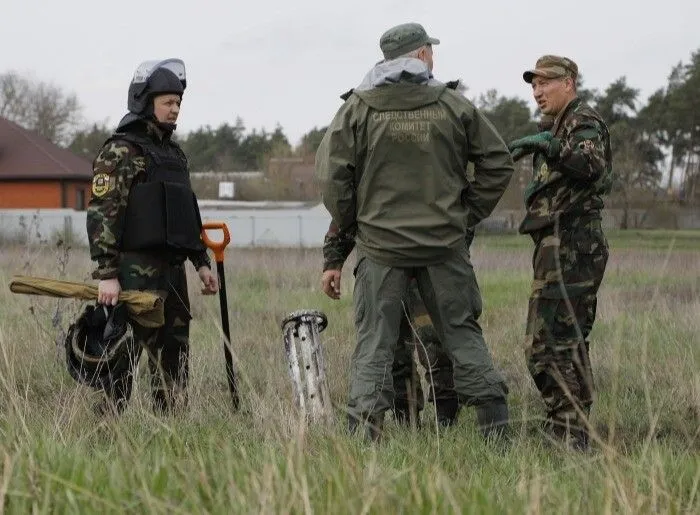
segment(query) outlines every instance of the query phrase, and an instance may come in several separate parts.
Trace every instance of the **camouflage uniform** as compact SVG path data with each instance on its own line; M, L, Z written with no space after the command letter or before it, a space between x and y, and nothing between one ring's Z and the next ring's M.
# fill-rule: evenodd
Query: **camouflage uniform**
M154 410L159 412L173 407L176 401L186 402L186 388L188 376L189 324L191 319L184 262L185 257L161 252L123 251L120 247L124 231L124 218L132 185L145 179L149 164L141 149L129 142L116 137L107 141L93 163L93 190L87 213L87 230L89 238L91 258L97 261L97 268L92 275L94 279L118 279L123 290L154 290L165 299L164 304L165 323L161 328L151 329L142 326L132 320L135 342L132 354L132 367L123 375L102 386L109 399L119 411L123 409L130 398L134 373L142 350L145 349L149 359ZM137 124L152 141L177 157L185 158L180 148L151 121ZM202 251L187 256L197 269L211 264L206 252Z
M612 174L611 152L608 129L598 113L576 97L557 116L551 131L552 138L546 151L537 151L533 158L533 177L525 192L526 216L520 227L520 232L530 234L535 244L533 263L534 278L529 303L526 336L526 352L528 368L545 402L550 429L557 435L583 439L578 443L587 446L584 415L588 414L592 401L593 378L589 357L589 335L596 315L597 293L603 277L608 257L608 244L601 228L602 195L609 191ZM538 67L563 66L575 76L577 71L573 62L554 57L555 61L538 61Z
M438 338L437 333L420 294L415 280L412 280L405 300L406 312L402 318L393 364L392 373L394 389L394 400L393 407L395 418L401 423L408 423L411 404L415 403L416 412L420 412L425 405L421 383L417 375L413 357L416 348L420 362L425 370L426 381L431 387L427 400L435 403L438 421L443 425L451 425L456 419L458 408L458 399L454 389L453 368L450 359ZM323 252L324 258L323 271L332 269L341 270L347 258L355 246L354 237L340 232L335 223L331 222L324 240ZM469 230L469 240L473 235L473 230Z

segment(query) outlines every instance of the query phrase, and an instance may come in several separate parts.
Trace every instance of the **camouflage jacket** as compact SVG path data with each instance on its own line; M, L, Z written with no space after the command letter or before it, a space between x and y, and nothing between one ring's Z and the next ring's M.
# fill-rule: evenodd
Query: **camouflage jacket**
M341 270L346 260L353 250L355 245L354 234L340 231L336 223L331 221L327 232L324 239L323 252L323 271L330 270Z
M110 138L99 152L93 163L93 171L92 194L88 205L86 225L89 243L91 259L97 262L97 269L92 272L93 279L109 279L118 277L121 258L120 244L123 232L125 214L131 187L138 175L146 173L146 161L140 149L129 142L115 138ZM211 266L206 250L188 257L197 269L202 266ZM162 141L164 135L155 125L149 122L146 126L147 134L157 141Z
M604 206L602 196L609 192L612 181L612 156L608 129L598 112L577 98L569 103L555 122L552 131L553 137L547 153L537 152L533 158L533 176L525 191L526 216L520 227L520 233L528 233L552 226L557 217L568 216L597 215Z

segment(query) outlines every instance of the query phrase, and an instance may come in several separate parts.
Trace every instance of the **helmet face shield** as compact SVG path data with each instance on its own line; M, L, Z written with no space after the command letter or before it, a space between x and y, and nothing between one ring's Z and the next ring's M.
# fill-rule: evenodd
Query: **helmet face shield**
M132 84L138 84L147 83L154 71L160 68L164 68L170 71L179 79L183 86L183 90L186 86L186 78L185 65L183 61L179 59L171 58L172 59L160 60L151 60L142 62L137 68L132 79Z

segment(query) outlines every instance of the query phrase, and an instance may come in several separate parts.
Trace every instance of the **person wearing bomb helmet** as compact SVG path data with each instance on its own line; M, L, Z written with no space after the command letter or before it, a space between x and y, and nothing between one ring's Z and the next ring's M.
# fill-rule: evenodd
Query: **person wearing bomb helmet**
M190 311L184 261L189 258L203 283L203 293L214 294L219 286L211 271L210 260L201 239L201 221L197 201L191 187L186 156L171 136L175 130L186 82L184 62L178 58L160 61L147 61L138 66L128 89L128 112L119 123L116 132L105 142L93 163L92 193L87 212L87 228L91 259L98 264L91 277L98 280L98 303L108 307L117 306L121 289L157 291L164 299L165 324L158 328L146 328L131 320L135 345L129 346L130 366L118 368L116 372L101 376L94 386L103 391L106 396L96 409L100 412L122 412L130 397L134 373L142 350L146 349L151 375L153 407L156 412L170 411L177 404L185 404L188 369Z

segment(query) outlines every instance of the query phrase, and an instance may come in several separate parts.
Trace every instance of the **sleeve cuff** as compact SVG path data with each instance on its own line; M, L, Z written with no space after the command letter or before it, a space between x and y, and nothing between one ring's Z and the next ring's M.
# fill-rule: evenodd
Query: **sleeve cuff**
M194 266L198 270L203 266L208 266L211 270L211 261L206 251L202 251L194 256L190 257L190 260Z
M324 272L328 270L342 270L344 263L344 261L325 261L323 267L323 272Z
M92 279L104 280L118 278L118 268L114 267L100 267L92 272Z

